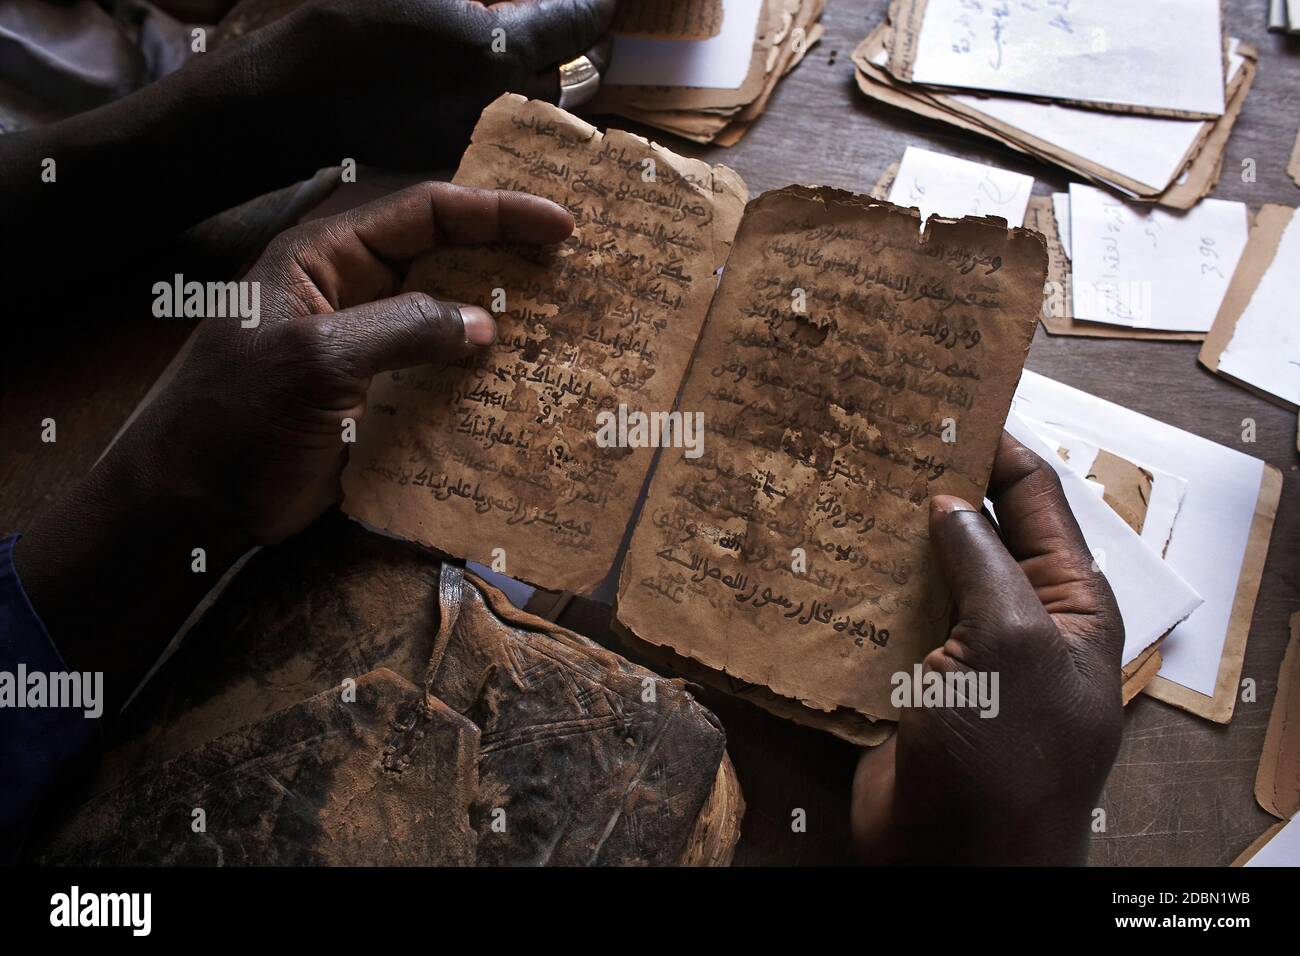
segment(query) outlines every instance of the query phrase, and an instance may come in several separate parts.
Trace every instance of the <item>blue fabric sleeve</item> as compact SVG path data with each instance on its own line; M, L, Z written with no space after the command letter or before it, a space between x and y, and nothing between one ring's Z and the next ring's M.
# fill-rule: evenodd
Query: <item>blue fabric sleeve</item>
M70 673L23 589L11 557L18 535L0 540L0 861L11 862L16 858L33 817L54 781L98 739L99 720L86 715L88 710L103 709L103 675Z

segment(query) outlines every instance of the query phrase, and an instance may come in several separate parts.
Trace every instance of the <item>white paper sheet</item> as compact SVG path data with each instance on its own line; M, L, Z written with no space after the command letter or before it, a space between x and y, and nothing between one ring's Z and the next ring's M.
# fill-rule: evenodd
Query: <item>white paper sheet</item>
M749 71L763 0L724 0L724 18L720 34L705 40L664 40L622 37L612 38L610 65L601 82L605 85L646 85L727 89L737 89L743 84Z
M1036 434L1028 421L1013 411L1007 420L1006 430L1050 464L1058 473L1066 497L1098 565L1110 584L1126 627L1122 663L1127 664L1202 604L1201 596L1166 562L1161 560L1139 537L1090 487L1090 483L1072 469Z
M918 40L912 75L913 82L1059 99L1177 110L1217 116L1224 110L1224 81L1219 0L1093 0L1071 3L1066 0L928 0Z
M932 214L954 218L993 215L1006 219L1010 227L1022 227L1034 180L1029 176L908 145L887 199L896 205L919 208L923 222Z
M1069 193L1053 193L1052 197L1054 218L1057 224L1060 241L1067 257L1071 257L1070 242L1070 233L1071 227L1069 197Z
M1249 867L1293 867L1300 866L1300 815L1289 820L1284 827L1249 860L1242 866Z
M1175 629L1162 646L1161 676L1212 697L1230 617L1264 471L1262 461L1026 370L1017 390L1012 409L1020 413L1072 432L1135 462L1153 465L1187 480L1186 491L1165 559L1202 597L1205 603Z
M1270 31L1284 31L1288 28L1287 0L1270 0L1269 4L1268 25Z
M1157 556L1163 556L1171 539L1187 485L1186 480L1144 461L1132 461L1136 465L1147 470L1152 477L1147 509L1139 536ZM1064 464L1086 479L1103 447L1065 430L1022 415L1031 428L1054 450L1064 450L1068 456L1064 458ZM1104 495L1104 485L1090 481Z
M1232 337L1219 359L1219 371L1300 406L1300 214L1295 214L1283 232L1273 261L1263 276L1237 323Z
M1168 187L1182 168L1192 147L1209 121L1180 119L1110 112L1006 97L959 94L953 97L965 106L1139 183L1154 191L1161 191ZM1239 40L1230 39L1229 78L1230 83L1245 63L1236 50Z
M1158 208L1133 206L1102 190L1076 183L1070 184L1071 262L1074 319L1132 327L1179 331L1209 331L1249 235L1249 216L1246 204L1206 198L1186 212L1176 213Z

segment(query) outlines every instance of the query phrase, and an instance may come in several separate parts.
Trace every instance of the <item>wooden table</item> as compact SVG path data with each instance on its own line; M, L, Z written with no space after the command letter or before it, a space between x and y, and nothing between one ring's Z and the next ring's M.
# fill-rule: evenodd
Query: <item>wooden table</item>
M1253 798L1253 781L1287 634L1287 617L1300 607L1300 512L1296 481L1296 417L1203 370L1196 363L1197 345L1051 337L1039 329L1027 365L1034 370L1272 463L1284 471L1283 493L1242 672L1259 686L1255 703L1239 703L1232 724L1222 728L1142 696L1128 708L1123 746L1100 803L1107 811L1108 831L1093 838L1092 863L1226 865L1272 822ZM7 346L0 367L0 529L21 529L88 469L189 332L186 325L146 319L84 326L74 334L34 333L35 322L6 321ZM887 0L829 0L824 39L779 87L764 118L734 150L701 148L647 131L680 151L736 167L754 193L795 182L831 185L865 193L910 142L1034 175L1039 193L1066 189L1067 175L984 140L867 100L855 88L849 53L883 15ZM704 693L705 702L722 718L749 807L736 862L781 864L848 863L847 798L855 755L851 747L716 694ZM1217 196L1251 204L1300 202L1300 191L1284 173L1300 116L1300 42L1266 33L1263 0L1227 0L1228 29L1260 50L1260 72L1229 143ZM561 620L598 637L602 610L578 601ZM58 443L40 443L40 421L49 416L58 421ZM807 833L791 832L793 810L807 811ZM1242 444L1242 421L1257 421L1257 442ZM1242 181L1242 162L1255 160L1256 182Z

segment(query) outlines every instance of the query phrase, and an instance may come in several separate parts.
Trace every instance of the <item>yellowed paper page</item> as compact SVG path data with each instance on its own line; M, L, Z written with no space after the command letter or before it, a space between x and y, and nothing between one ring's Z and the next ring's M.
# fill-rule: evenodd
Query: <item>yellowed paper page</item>
M625 36L683 40L699 40L716 36L721 30L724 13L724 0L621 0L610 29L613 34Z
M846 707L874 717L895 717L889 677L919 661L944 636L948 605L930 573L926 500L939 492L981 501L999 434L1038 318L1046 269L1045 246L1036 235L983 220L930 218L923 236L916 216L886 204L834 190L790 187L762 196L748 207L678 406L684 414L703 413L705 441L699 458L668 449L660 459L622 570L617 616L636 636L823 711Z
M498 311L499 339L485 356L450 367L423 367L385 375L375 381L344 479L345 511L373 526L478 562L545 588L589 592L609 573L656 449L600 446L597 413L627 406L648 411L671 409L742 212L746 187L733 170L682 157L621 130L606 133L548 104L507 94L486 109L454 180L459 184L530 191L564 204L577 220L575 234L558 248L447 248L413 263L405 288Z

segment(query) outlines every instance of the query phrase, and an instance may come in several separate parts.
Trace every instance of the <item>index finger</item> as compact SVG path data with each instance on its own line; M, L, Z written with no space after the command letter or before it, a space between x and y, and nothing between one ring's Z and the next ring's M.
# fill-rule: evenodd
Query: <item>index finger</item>
M379 259L404 261L442 244L469 245L499 241L538 244L560 242L571 234L575 223L570 213L557 203L528 193L474 188L439 182L425 182L344 214L351 230Z
M427 181L336 216L295 229L290 254L335 311L396 294L402 281L406 262L441 245L472 245L500 241L539 244L559 242L571 235L575 220L560 204L522 192L489 190Z
M1091 554L1067 501L1055 470L1037 454L1003 431L994 461L987 495L994 507L1002 536L1008 550L1020 562L1050 554L1090 569L1092 563Z

